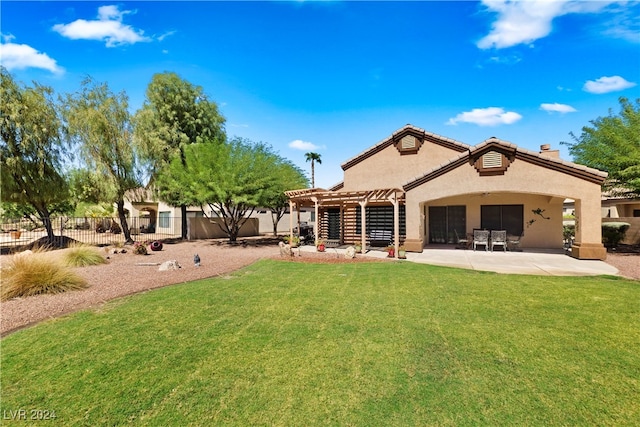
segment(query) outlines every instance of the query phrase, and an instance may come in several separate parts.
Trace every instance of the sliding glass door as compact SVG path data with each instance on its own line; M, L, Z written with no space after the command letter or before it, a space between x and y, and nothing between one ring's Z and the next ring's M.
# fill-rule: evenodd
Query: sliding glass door
M462 237L466 235L466 206L430 206L428 216L429 238L429 243L457 243L456 233Z

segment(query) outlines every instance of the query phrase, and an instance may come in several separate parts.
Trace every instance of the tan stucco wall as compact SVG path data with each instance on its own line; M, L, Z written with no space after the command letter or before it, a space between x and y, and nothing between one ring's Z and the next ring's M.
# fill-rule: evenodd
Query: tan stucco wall
M199 217L201 218L189 218L189 238L194 240L199 239L221 238L228 237L217 223L222 223L222 220L218 218L211 218L213 219ZM259 235L259 223L257 218L249 218L240 229L238 237L247 237Z
M424 215L423 230L424 243L429 241L428 230L428 206L443 206L466 205L466 233L471 234L474 228L479 228L481 223L481 205L523 205L524 217L524 234L521 240L521 247L538 248L562 248L563 244L562 235L562 206L563 202L562 198L530 194L496 193L491 193L487 195L479 194L459 196L435 200L423 204L421 213ZM545 210L542 214L545 218L532 212L538 209ZM527 224L532 221L531 225Z
M488 192L487 198L496 197L514 204L520 200L525 204L525 223L532 215L531 209L545 209L545 214L550 213L552 220L538 219L525 233L529 232L531 236L527 236L526 244L532 247L557 247L561 245L562 209L562 202L566 197L576 200L577 225L576 230L576 242L601 245L600 210L600 185L567 174L552 170L517 159L510 166L504 175L481 177L472 165L467 163L406 193L407 240L425 242L424 217L424 204L437 200L458 196L472 207L481 204L499 204L492 201L488 203L473 200ZM479 225L479 207L477 217L468 216L468 227L473 228L476 221ZM470 209L467 214L473 214L474 210ZM516 195L508 195L504 193L513 193Z
M408 181L432 169L458 155L457 151L429 142L425 142L420 149L417 154L402 155L392 144L381 151L344 171L344 191L369 190L379 188L395 188L400 187Z

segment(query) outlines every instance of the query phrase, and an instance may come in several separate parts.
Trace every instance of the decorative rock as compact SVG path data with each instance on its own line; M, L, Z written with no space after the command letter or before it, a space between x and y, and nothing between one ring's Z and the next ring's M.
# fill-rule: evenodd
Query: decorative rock
M355 258L356 254L356 252L355 247L351 246L348 246L345 251L345 255L344 255L346 259L351 259Z
M283 256L292 256L292 252L291 247L289 244L285 244L284 242L280 242L279 244L280 250L280 255Z
M162 271L177 270L181 268L180 264L175 260L169 260L171 261L166 261L160 265L158 271Z

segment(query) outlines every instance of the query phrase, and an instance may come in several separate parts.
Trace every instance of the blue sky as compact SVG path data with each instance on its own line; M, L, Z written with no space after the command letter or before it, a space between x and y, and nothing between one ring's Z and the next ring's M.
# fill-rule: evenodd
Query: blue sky
M640 1L495 1L475 2L449 1L370 2L358 1L224 2L220 1L172 2L49 1L29 2L3 0L0 6L2 42L0 60L19 82L48 84L61 93L76 91L86 74L129 96L132 113L142 105L146 88L154 73L170 71L203 88L226 118L227 134L270 143L276 150L308 172L311 166L304 159L304 152L313 151L322 155L322 164L316 166L316 186L328 188L342 179L340 164L383 139L407 123L474 146L493 135L534 151L548 143L570 161L566 148L560 144L597 117L619 112L618 97L640 98Z

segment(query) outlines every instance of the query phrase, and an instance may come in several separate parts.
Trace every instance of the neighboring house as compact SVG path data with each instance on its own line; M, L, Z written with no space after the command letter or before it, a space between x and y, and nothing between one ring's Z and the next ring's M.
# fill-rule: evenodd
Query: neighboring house
M125 208L130 214L132 230L144 232L148 230L158 233L181 235L181 212L180 207L172 207L161 201L156 200L151 189L140 188L125 194ZM270 209L259 208L251 216L253 224L240 236L245 237L250 235L273 234L273 223ZM200 207L192 206L186 208L189 222L209 222L209 218L216 218L215 213L206 205L204 214ZM201 238L212 238L223 237L220 232L211 233L211 227L199 226L190 227L192 231L190 238L196 239ZM289 214L285 213L284 217L278 223L278 233L285 234L289 231ZM307 209L300 213L300 220L313 224L315 220L313 209Z
M602 199L602 222L622 222L629 223L630 227L625 234L625 238L621 243L634 245L640 243L640 198L609 197L605 194Z
M521 236L520 247L539 248L563 248L563 202L569 198L575 200L576 236L572 256L582 259L605 259L606 251L601 241L601 185L608 175L604 172L559 159L559 152L543 145L540 152L530 151L493 137L475 147L408 125L343 164L344 180L330 189L304 189L287 192L292 210L313 206L318 219L316 235L338 244L367 243L373 233L380 235L379 231L391 232L395 246L402 244L409 251L420 252L434 244L456 243L457 237L472 234L474 229L507 230L508 235Z

